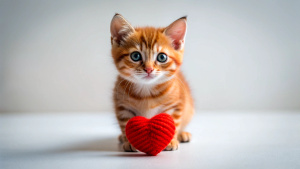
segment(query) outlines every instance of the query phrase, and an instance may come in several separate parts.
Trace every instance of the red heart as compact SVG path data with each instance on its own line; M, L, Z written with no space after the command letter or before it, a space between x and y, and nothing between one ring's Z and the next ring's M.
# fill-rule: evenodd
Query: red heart
M139 151L147 153L148 155L152 155L154 156L161 152L169 144L173 137L175 133L175 125L173 120L171 116L165 113L162 113L157 115L150 119L140 116L136 116L130 119L127 124L126 127L125 132L126 130L126 135L130 143Z

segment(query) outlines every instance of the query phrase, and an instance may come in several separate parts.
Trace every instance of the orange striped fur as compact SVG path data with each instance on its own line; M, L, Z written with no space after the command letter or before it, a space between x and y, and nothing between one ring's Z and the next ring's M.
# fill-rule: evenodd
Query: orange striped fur
M183 59L184 41L186 30L186 17L178 19L169 26L165 28L143 27L133 28L121 15L117 14L113 17L111 24L111 32L112 56L116 67L119 73L114 90L114 101L115 111L122 133L119 138L122 143L125 151L137 151L128 141L125 134L125 127L129 119L135 116L142 116L150 118L159 113L165 112L171 115L174 120L176 127L176 133L174 138L165 150L178 150L178 142L190 142L191 134L183 130L189 122L194 112L193 103L189 87L180 70ZM135 61L131 58L134 52L138 52L141 60ZM168 58L163 62L159 61L157 57L163 53Z

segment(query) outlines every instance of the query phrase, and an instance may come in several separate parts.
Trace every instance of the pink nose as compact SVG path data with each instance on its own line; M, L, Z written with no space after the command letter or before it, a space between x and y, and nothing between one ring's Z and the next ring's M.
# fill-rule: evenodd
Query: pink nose
M146 72L149 74L153 71L153 68L151 67L147 67L144 69L145 71Z

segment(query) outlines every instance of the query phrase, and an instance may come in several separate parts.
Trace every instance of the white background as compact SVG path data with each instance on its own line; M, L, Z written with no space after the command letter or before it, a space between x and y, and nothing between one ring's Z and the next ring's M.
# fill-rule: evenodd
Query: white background
M300 1L182 1L178 0L168 1L74 1L68 0L62 1L25 1L0 1L0 112L17 112L112 111L112 90L116 75L116 71L110 55L110 37L109 28L110 22L115 12L122 14L133 26L166 26L181 16L188 15L188 29L186 43L184 63L182 68L191 86L195 100L197 110L259 110L300 109L300 13L299 9Z

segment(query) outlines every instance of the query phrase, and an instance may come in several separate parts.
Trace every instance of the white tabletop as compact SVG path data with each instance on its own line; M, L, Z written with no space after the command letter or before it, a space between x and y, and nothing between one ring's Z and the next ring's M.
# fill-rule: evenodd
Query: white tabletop
M120 132L113 113L49 113L11 114L6 114L0 115L0 169L14 169L18 168L27 169L58 169L62 168L67 169L85 168L89 169L124 168L138 168L147 169L168 168L227 169L257 169L261 168L270 169L300 169L300 112L236 112L198 112L191 123L187 130L193 134L192 142L180 144L179 151L169 152L163 152L155 156L147 156L142 153L126 153L121 151L117 139L117 137Z

